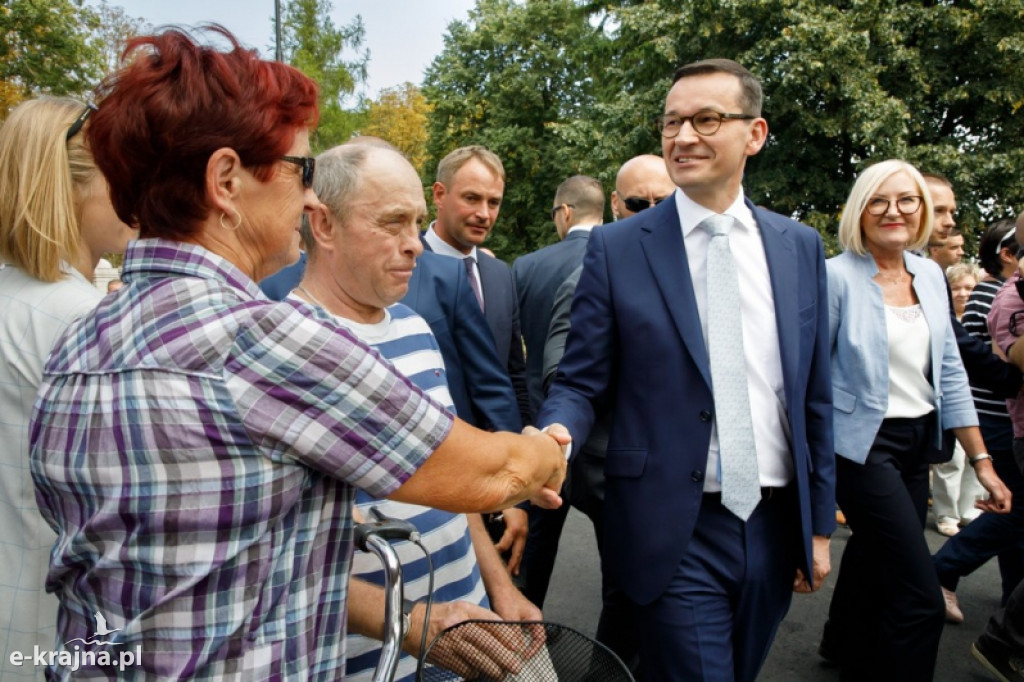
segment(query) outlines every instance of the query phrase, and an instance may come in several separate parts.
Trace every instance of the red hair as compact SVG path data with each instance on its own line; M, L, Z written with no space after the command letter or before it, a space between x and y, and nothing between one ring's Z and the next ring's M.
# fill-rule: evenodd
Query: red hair
M98 89L101 102L86 131L96 164L108 180L113 206L122 221L140 227L142 236L181 240L194 234L210 211L204 183L208 159L216 149L227 147L237 151L242 163L264 182L272 177L277 159L288 151L299 128L315 126L318 116L316 83L296 69L285 64L260 59L256 51L243 48L229 31L217 25L203 27L226 38L231 48L224 52L200 44L182 29L172 28L155 35L136 37L129 42L122 56L123 67L103 80Z

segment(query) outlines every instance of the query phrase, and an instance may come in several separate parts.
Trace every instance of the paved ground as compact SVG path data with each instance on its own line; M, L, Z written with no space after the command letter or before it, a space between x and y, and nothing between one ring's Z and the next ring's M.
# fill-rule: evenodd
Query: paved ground
M592 527L586 517L573 510L567 520L545 610L546 619L574 627L588 634L593 635L598 615L600 594L596 547ZM825 667L815 653L835 582L832 575L820 591L812 595L794 595L793 605L782 627L759 680L777 682L832 682L839 679L835 669ZM970 655L969 646L983 629L989 614L998 606L999 590L998 572L994 562L990 562L959 584L958 596L967 621L961 625L947 625L944 631L935 680L939 682L980 682L993 679ZM832 538L832 565L836 568L850 533L841 527ZM946 539L933 530L932 518L926 536L934 553Z

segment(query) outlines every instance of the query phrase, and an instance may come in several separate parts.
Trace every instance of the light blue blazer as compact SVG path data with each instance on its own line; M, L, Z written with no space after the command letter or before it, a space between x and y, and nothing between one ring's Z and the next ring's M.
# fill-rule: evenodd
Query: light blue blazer
M847 251L827 261L835 449L836 454L858 463L864 463L887 411L889 388L889 357L886 317L881 287L871 279L879 272L874 257ZM913 279L913 286L930 330L932 400L934 407L936 450L941 449L942 430L977 425L978 420L952 327L944 274L938 264L905 251L904 262Z

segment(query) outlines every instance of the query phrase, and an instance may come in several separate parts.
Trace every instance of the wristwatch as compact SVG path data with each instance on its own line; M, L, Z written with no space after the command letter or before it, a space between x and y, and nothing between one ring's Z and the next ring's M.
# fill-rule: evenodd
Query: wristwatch
M982 452L968 459L972 467L976 466L978 462L986 459L991 460L992 458L990 454Z

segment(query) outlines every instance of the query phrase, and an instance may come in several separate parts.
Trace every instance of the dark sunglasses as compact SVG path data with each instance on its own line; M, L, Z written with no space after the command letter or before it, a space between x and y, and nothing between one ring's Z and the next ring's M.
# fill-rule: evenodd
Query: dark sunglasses
M70 141L82 128L92 113L98 109L93 103L88 103L83 111L70 126L66 135L66 142Z
M300 166L302 170L302 183L305 188L312 188L315 170L315 158L311 157L301 157L284 155L279 159Z
M630 212L638 213L651 207L652 203L647 198L634 197L624 198L623 203ZM653 205L659 204L668 197L661 197L654 200Z

